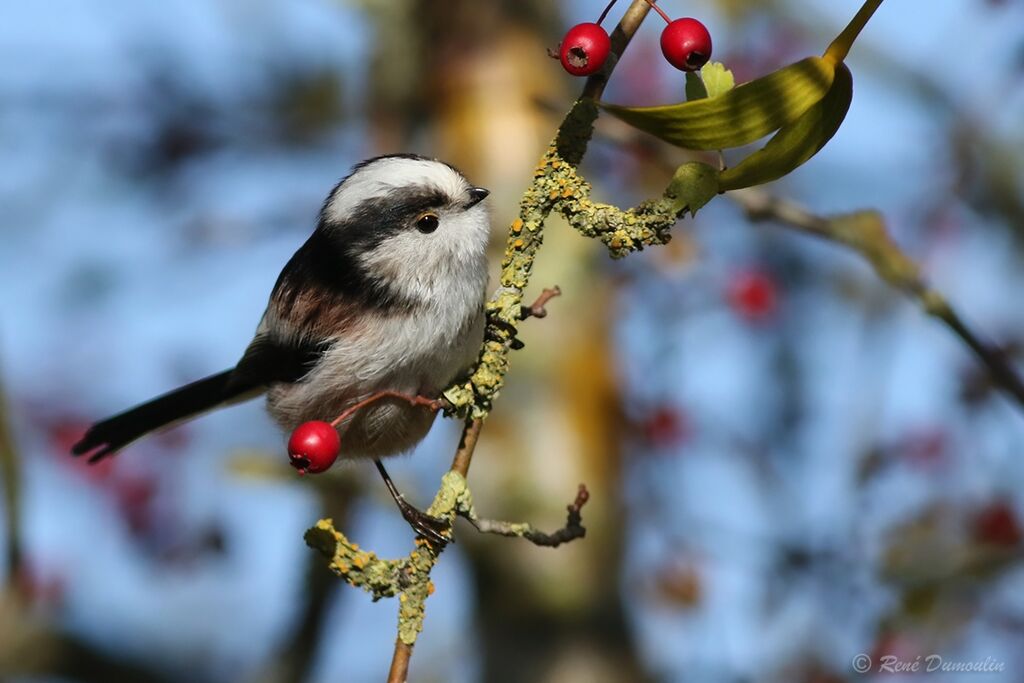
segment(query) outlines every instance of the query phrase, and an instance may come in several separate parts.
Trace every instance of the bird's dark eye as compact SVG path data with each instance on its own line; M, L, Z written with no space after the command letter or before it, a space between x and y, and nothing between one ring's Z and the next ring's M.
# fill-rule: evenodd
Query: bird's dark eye
M433 232L439 227L439 217L433 213L425 213L416 220L416 228L422 233L428 234Z

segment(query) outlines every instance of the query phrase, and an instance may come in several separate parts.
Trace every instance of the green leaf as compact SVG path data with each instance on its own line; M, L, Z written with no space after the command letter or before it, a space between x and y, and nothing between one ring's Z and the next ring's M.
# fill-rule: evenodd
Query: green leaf
M672 206L675 213L680 214L687 210L693 215L719 193L718 170L707 164L699 162L689 162L678 167L664 194L673 202Z
M639 129L650 133L674 145L694 150L715 150L742 146L753 142L797 120L828 92L835 74L835 64L818 57L810 57L717 96L679 104L650 107L624 107L607 103L599 103L604 110Z
M770 182L786 175L800 166L816 154L837 132L845 117L852 99L852 75L845 65L839 64L831 87L823 99L808 110L796 121L784 127L761 149L749 156L736 166L727 169L720 174L720 190L726 191Z
M728 92L735 88L735 82L734 75L720 62L708 62L701 68L701 74L704 86L708 97L713 98Z
M687 101L694 101L708 97L708 93L704 83L701 78L694 72L686 72L685 77L686 82L685 91Z

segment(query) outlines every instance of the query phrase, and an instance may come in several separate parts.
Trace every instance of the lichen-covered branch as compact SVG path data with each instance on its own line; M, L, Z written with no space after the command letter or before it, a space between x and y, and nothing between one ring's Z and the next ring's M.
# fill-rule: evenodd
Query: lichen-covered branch
M564 216L571 226L585 236L598 239L608 248L612 258L621 258L646 246L666 244L670 238L669 232L676 222L680 212L674 199L666 193L659 199L644 202L634 208L624 210L612 205L596 202L591 199L591 185L578 173L577 169L567 164L552 164L542 179L542 191L546 190L556 210Z
M305 539L308 545L317 550L330 560L330 568L350 585L364 589L376 600L385 597L398 597L400 602L399 617L399 641L411 646L422 629L425 600L433 590L429 574L444 548L421 537L416 539L416 548L402 559L384 560L377 557L375 553L364 551L334 527L331 519L324 519L306 532ZM469 509L469 494L464 477L450 470L443 478L441 486L427 512L433 516L452 523L456 515Z
M867 260L881 279L890 285L905 292L918 301L924 311L942 321L965 342L988 369L996 383L1024 408L1024 380L999 348L984 340L967 325L943 295L928 285L919 267L889 236L883 216L875 211L862 211L844 215L828 217L813 214L794 202L773 196L763 191L750 189L732 192L728 195L741 206L752 221L773 221L796 230L848 246Z
M322 519L312 528L306 531L305 538L306 544L317 550L330 559L329 568L351 585L366 590L375 601L385 597L392 597L400 592L398 581L401 565L400 561L379 559L375 553L363 551L358 545L352 542L342 533L336 530L331 519Z
M400 602L398 640L411 647L422 629L426 599L434 590L429 574L445 547L421 537L416 539L416 548L403 558L390 560L381 559L374 553L363 550L334 527L332 520L323 519L305 533L306 543L328 558L330 569L352 586L366 590L374 600L397 596ZM482 531L526 538L539 545L554 546L585 536L580 510L590 496L582 484L573 504L568 506L569 517L566 527L552 534L545 534L526 524L499 523L478 519L474 510L470 491L464 478L459 472L449 471L444 475L440 488L427 512L451 524L458 515L469 520Z
M618 257L652 244L662 244L668 241L668 233L681 210L668 191L660 199L644 203L633 209L625 210L591 201L591 186L578 172L599 113L596 103L607 77L606 73L589 81L581 98L574 103L534 172L533 181L522 196L518 217L510 224L498 289L487 305L489 322L484 346L476 369L467 380L447 389L443 395L453 406L452 412L481 420L487 415L508 371L508 358L519 322L523 319L523 296L531 275L535 258L543 242L543 225L552 212L559 212L582 234L601 239L613 256ZM634 2L613 34L613 63L650 9L647 2Z
M589 186L575 175L593 131L598 112L595 104L620 56L651 8L647 0L633 0L611 36L612 53L604 69L587 80L582 97L565 117L521 201L519 215L510 226L498 289L486 305L488 323L477 367L469 379L450 388L442 394L451 405L447 412L465 417L467 422L451 467L427 513L452 522L457 514L466 516L472 513L471 498L465 481L482 425L508 370L508 353L514 346L519 321L542 310L544 301L532 307L523 307L523 298L537 253L543 241L543 224L557 205L575 216L589 215L610 234L622 229L632 230L638 222L643 224L630 239L637 246L647 239L645 229L662 240L663 229L654 229L651 208L637 207L640 220L618 219L618 213L589 201ZM388 676L388 683L406 682L413 644L422 628L426 597L434 590L429 575L444 547L421 537L416 540L417 548L400 560L382 560L361 550L334 527L330 520L323 520L306 533L306 542L330 559L331 568L349 583L367 590L375 599L397 595L400 602L398 635ZM567 528L550 536L531 530L521 535L538 540L549 540L551 545L581 537L584 532L578 513L587 497L581 493L572 507ZM552 196L551 178L561 189ZM615 251L622 247L612 247L613 235L605 242Z
M523 296L529 280L535 258L543 242L544 223L561 197L549 180L564 166L563 173L581 160L591 135L598 110L591 100L578 100L563 121L555 137L534 173L534 180L522 196L518 217L510 225L498 288L486 306L489 322L484 345L477 367L467 381L448 389L443 395L458 411L467 412L473 419L482 419L488 413L508 370L508 356L519 323L522 319Z

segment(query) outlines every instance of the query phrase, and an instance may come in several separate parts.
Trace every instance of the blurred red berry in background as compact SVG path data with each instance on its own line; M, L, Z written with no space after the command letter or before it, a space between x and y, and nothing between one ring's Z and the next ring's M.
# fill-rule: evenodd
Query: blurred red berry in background
M736 275L728 285L727 297L730 305L736 313L749 321L760 321L770 318L776 310L778 301L777 287L773 278L764 272L756 270L749 270Z
M979 511L974 518L972 525L973 535L976 541L991 545L1007 547L1019 545L1024 537L1016 511L1008 501L1000 500L991 503Z
M660 448L667 448L680 445L687 440L691 433L689 421L685 412L673 406L664 405L656 408L646 416L641 425L641 429L644 437L652 446Z

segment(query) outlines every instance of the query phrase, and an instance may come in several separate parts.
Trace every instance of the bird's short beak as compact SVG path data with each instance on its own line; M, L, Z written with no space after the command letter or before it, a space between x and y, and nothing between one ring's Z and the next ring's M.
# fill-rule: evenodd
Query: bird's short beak
M470 199L467 208L471 208L485 199L490 194L490 190L480 187L472 187L468 192Z

